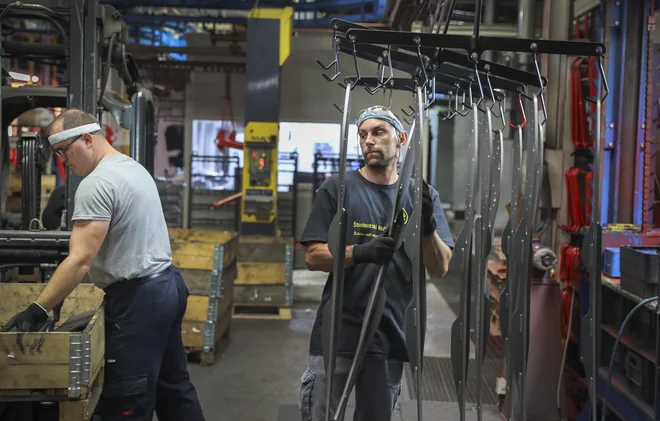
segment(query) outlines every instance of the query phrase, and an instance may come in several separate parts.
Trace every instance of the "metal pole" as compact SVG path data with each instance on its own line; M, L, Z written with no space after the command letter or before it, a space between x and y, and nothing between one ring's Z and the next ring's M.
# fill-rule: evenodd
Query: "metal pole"
M518 32L518 38L533 38L535 33L535 0L518 0L518 20L517 24ZM532 62L529 54L519 54L519 61L521 69L528 71L532 71ZM567 2L567 0L553 0L559 2Z
M9 156L10 158L9 149L9 137L6 130L0 134L0 217L6 212L6 203L8 194L10 167ZM2 69L5 68L6 59L0 58L0 127L4 127L2 124L2 98L1 91L3 83ZM0 37L0 56L5 52L2 44L2 37Z
M542 56L542 60L548 62L547 72L547 77L551 85L547 90L546 98L548 113L548 120L549 124L546 125L546 143L552 149L558 149L562 148L562 140L563 116L565 112L565 96L566 88L557 81L564 81L568 77L566 64L567 60L566 56L552 55ZM552 0L550 7L549 32L548 30L549 39L558 40L569 40L572 22L572 1L568 0ZM570 144L572 149L572 144L568 138Z
M84 41L85 37L85 0L71 0L70 21L71 28L70 29L71 35L70 44L70 56L68 66L69 81L68 104L67 108L83 108L85 104L84 101L84 69L85 45ZM66 212L67 229L71 230L73 225L71 219L74 207L75 193L82 178L76 175L69 169L67 169L66 192L66 199L67 203Z
M83 62L84 66L83 93L83 106L86 111L93 115L97 115L97 96L97 85L99 70L98 45L100 41L100 29L97 23L97 15L99 6L97 1L89 1L87 5L84 27L84 57Z
M488 26L494 25L495 21L496 1L498 0L485 0L484 9L484 18L483 25ZM483 56L484 60L493 62L493 51L488 51L484 52Z

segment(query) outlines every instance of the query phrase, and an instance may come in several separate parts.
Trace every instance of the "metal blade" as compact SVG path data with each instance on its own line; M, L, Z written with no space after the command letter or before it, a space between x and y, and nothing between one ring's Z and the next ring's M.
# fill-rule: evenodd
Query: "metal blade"
M407 347L411 365L415 378L415 387L417 388L418 420L422 421L421 400L421 368L423 357L421 311L422 303L421 290L425 280L425 273L422 258L421 248L422 244L422 206L423 184L421 165L416 165L414 173L414 187L413 210L406 232L406 240L404 246L412 264L412 300L406 311L407 330L406 335ZM415 162L419 164L423 159L422 139L424 138L423 112L424 108L424 100L421 89L419 86L416 97L418 112L417 116L419 129L415 139Z
M502 153L503 143L503 134L501 130L497 130L494 135L493 144L491 170L490 178L491 184L491 205L489 222L489 226L492 232L493 231L498 208L499 206L501 187L501 172L503 161Z
M380 287L373 291L375 294L368 304L357 349L339 402L333 420L338 421L341 419L349 398L357 379L357 373L366 353L367 345L373 337L382 317L387 297L385 291ZM380 269L384 272L385 265ZM367 315L372 316L367 319Z
M479 115L480 125L480 142L478 146L479 202L479 213L475 218L475 233L476 243L474 248L475 252L474 274L475 326L476 370L476 398L477 420L481 421L483 416L482 397L481 391L483 374L483 365L489 332L485 326L489 326L489 315L485 313L490 291L487 279L487 257L490 251L491 242L488 228L492 203L491 174L493 143L493 134L491 113L487 110L483 112L475 110Z
M517 399L513 397L519 393L515 387L515 369L520 365L515 361L521 359L518 349L520 341L520 335L514 335L519 324L513 324L513 312L517 305L518 276L517 278L518 259L513 258L520 253L521 239L516 235L520 216L519 202L522 178L522 170L523 134L522 129L519 125L516 130L515 139L513 143L513 166L510 217L504 232L502 240L502 248L507 260L507 269L506 282L500 298L500 326L504 342L505 358L507 362L506 368L507 394L507 405L505 415L508 421L513 421Z
M345 275L345 256L348 216L344 206L345 193L344 180L346 169L346 161L348 145L348 140L351 90L352 86L349 82L346 86L341 133L342 141L340 151L340 158L338 180L338 195L337 212L331 224L328 246L334 260L332 291L331 300L326 305L323 312L322 339L322 347L327 379L326 408L326 419L329 419L333 411L331 395L333 388L339 335L342 316L343 290Z
M478 154L479 125L475 112L470 112L467 116L470 121L471 132L466 135L470 153L468 157L466 166L468 177L466 188L465 223L458 238L455 249L460 257L461 288L460 299L460 311L452 326L451 351L451 357L459 408L460 420L464 421L466 416L465 409L465 395L470 345L470 326L472 253L474 238L474 199L476 195L478 170L477 165ZM476 110L476 104L472 102L472 109Z
M525 101L529 109L526 113L530 118L525 129L525 143L527 147L527 153L525 189L521 221L515 237L516 249L513 255L513 259L519 259L516 271L516 281L517 291L516 304L512 318L515 325L510 332L513 340L513 330L515 330L515 345L512 340L511 345L514 357L513 363L516 375L515 379L519 392L521 417L524 421L526 416L525 385L529 344L529 308L530 290L529 281L532 246L531 242L533 233L537 202L535 195L538 162L541 158L539 130L538 101L537 97L533 96L531 101Z

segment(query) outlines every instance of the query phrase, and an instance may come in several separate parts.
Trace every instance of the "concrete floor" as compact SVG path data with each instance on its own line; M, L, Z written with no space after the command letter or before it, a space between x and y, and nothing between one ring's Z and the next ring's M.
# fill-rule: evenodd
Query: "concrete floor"
M295 271L296 304L291 321L233 319L229 338L218 353L216 363L210 367L203 367L191 362L189 368L193 382L197 389L207 420L276 421L300 421L300 414L297 409L301 376L306 366L309 335L326 275L313 274L306 271ZM432 282L428 285L428 329L424 356L446 357L450 355L449 335L458 302L458 278L451 273L441 280ZM458 405L454 402L423 401L424 417L439 421L458 420ZM415 400L411 398L406 384L394 420L417 420ZM484 405L483 421L499 420L499 413L496 407ZM468 404L467 420L477 419L474 404ZM351 421L351 417L347 416L345 421Z

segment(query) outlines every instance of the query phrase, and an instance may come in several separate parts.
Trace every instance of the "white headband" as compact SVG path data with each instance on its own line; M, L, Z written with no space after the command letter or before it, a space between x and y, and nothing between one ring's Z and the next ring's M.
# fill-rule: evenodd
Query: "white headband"
M101 130L100 124L95 123L84 125L70 129L51 135L48 139L51 145L55 144L74 137L79 136L85 133L89 133Z

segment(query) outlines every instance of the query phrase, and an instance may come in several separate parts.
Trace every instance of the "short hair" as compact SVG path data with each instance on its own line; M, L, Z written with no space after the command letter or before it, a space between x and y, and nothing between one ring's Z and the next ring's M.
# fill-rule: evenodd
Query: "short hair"
M47 131L52 134L52 128L57 122L61 122L63 131L89 124L93 124L95 123L101 125L97 118L84 110L77 108L70 108L63 112L52 121ZM102 134L102 130L89 133L93 135Z

